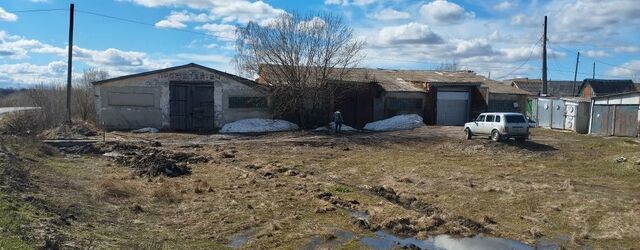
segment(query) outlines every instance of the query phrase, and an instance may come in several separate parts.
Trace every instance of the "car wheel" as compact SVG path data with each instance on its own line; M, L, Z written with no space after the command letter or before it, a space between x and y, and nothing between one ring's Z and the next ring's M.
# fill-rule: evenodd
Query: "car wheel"
M472 139L472 134L469 128L466 128L464 132L465 132L465 138L468 140Z
M501 136L499 132L497 131L499 130L493 130L491 134L491 140L495 142L497 142L501 140Z

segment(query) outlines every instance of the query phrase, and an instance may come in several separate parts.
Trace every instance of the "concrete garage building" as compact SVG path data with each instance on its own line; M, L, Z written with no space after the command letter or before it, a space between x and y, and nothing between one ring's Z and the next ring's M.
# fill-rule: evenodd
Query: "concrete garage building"
M149 127L167 130L186 131L212 131L221 127L225 124L233 121L250 118L270 118L268 88L247 79L192 63L185 65L125 76L94 82L97 115L100 123L110 130L128 130Z
M336 106L342 112L346 124L355 127L360 127L366 123L404 114L417 114L423 117L426 124L435 125L462 125L483 112L516 112L525 113L527 102L527 98L531 93L500 82L494 81L470 71L399 70L389 69L355 68L347 68L343 74L330 77L329 81L339 83L359 90L350 95L343 95L335 100ZM271 81L278 81L272 72L276 65L262 65L260 75L260 82L267 83Z

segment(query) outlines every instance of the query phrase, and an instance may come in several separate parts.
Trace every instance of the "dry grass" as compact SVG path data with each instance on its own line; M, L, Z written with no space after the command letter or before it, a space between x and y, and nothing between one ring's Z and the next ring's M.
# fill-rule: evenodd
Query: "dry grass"
M249 234L249 240L243 247L249 249L302 248L314 237L342 230L354 232L359 238L371 233L354 225L348 212L342 209L322 210L333 205L315 197L319 192L330 192L343 201L358 200L357 210L369 212L372 222L382 224L396 218L410 218L426 224L424 215L388 201L367 191L369 186L382 185L393 188L398 194L413 196L442 210L441 216L446 220L460 216L483 222L487 217L495 221L489 234L533 243L537 237L568 237L564 247L625 248L633 247L640 239L640 219L635 215L640 209L640 173L632 164L640 157L638 144L621 138L608 139L535 129L532 144L518 145L511 143L496 144L484 139L466 141L451 132L431 127L415 131L342 137L334 137L288 133L233 140L224 145L183 148L179 145L163 146L168 150L181 150L212 156L225 152L235 152L235 158L215 158L211 163L194 165L192 175L175 178L126 178L129 169L119 167L94 158L64 158L65 173L77 186L64 186L50 177L53 188L47 197L60 197L62 204L77 203L86 204L88 216L63 229L70 241L79 242L91 238L98 244L113 248L146 244L164 238L179 248L219 248L240 234ZM105 186L115 194L123 190L138 192L115 202L96 196L84 199L81 191L103 181L115 182ZM163 139L188 138L184 143L215 141L215 137L205 137L159 134ZM363 248L356 237L344 247ZM630 160L625 163L615 163L617 156L624 156ZM300 174L288 175L286 169L294 169ZM133 210L126 209L135 204L141 207ZM100 225L94 229L85 224ZM203 241L216 246L201 245Z
M156 189L151 192L151 197L157 201L168 203L179 203L182 199L182 194L179 189L179 185L174 183L173 184L168 182L162 182Z
M101 199L105 199L111 201L119 201L124 200L140 195L138 188L135 184L133 184L126 180L110 178L101 181L98 185L96 192L96 198Z

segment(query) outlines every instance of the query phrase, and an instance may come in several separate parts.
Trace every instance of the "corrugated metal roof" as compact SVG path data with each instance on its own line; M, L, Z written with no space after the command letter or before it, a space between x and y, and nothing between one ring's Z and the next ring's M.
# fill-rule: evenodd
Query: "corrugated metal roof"
M470 71L445 71L423 70L404 70L382 69L360 68L347 68L345 71L335 75L331 80L353 82L365 82L376 83L382 87L385 91L392 92L426 92L426 84L445 86L478 86L488 88L490 93L500 93L509 94L530 95L531 93L517 88L494 81ZM270 67L275 67L275 65L263 65L261 68L261 77L266 77Z

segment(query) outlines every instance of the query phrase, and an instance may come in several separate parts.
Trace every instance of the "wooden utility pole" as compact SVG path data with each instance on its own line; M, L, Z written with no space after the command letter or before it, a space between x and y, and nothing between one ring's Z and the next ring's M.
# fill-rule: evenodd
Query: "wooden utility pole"
M595 79L595 68L596 64L594 61L593 63L592 78L593 79Z
M574 96L576 95L575 90L576 92L577 78L578 68L579 64L580 52L577 52L577 56L575 68L574 77L573 90L572 92Z
M548 92L547 79L547 51L546 47L547 37L547 16L545 16L544 19L544 24L543 41L542 62L542 91L541 96L546 96Z
M69 28L68 49L67 82L67 86L66 93L67 91L66 102L66 123L70 125L72 121L71 112L71 101L72 79L72 59L73 43L74 9L74 4L70 4L70 19Z

